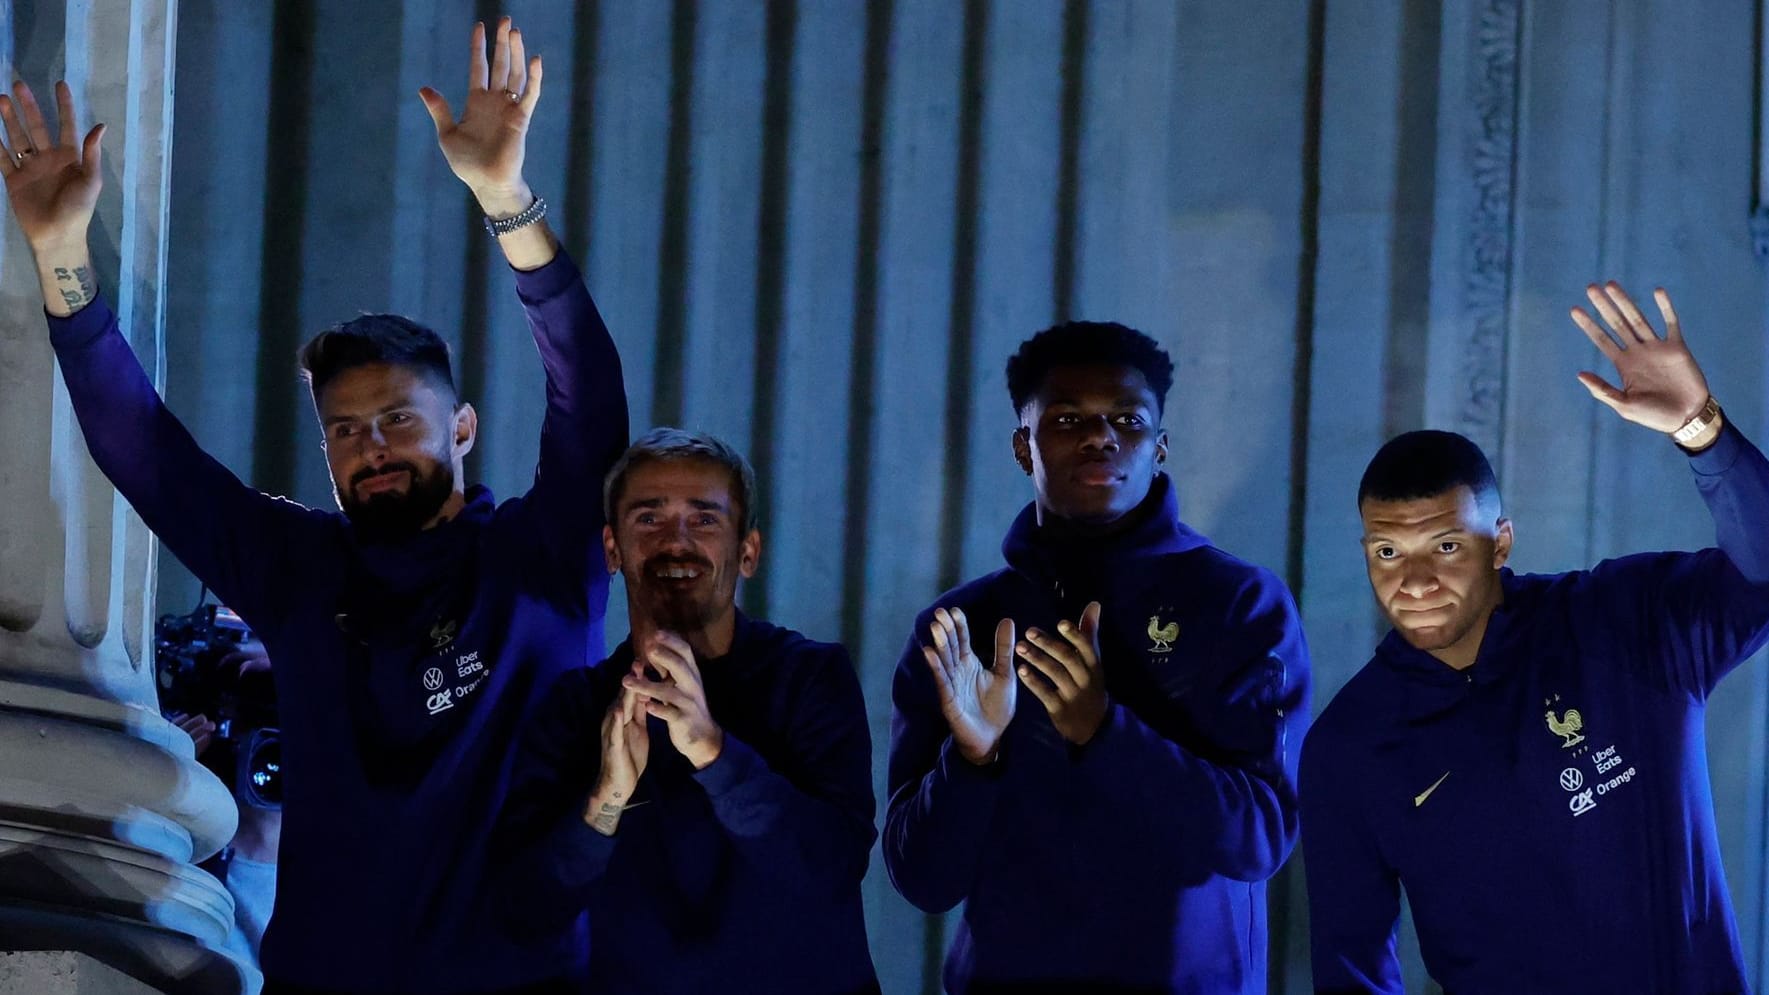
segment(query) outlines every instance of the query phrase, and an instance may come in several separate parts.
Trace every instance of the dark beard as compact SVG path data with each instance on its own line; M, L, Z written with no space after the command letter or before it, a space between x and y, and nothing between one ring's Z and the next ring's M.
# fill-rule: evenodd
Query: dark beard
M713 572L711 563L698 557L657 556L641 565L639 575L625 577L629 592L640 591L644 608L659 628L677 632L690 632L699 630L717 618L722 610L717 590L709 585L686 590L661 584L655 579L655 571L665 565L697 566L706 574Z
M439 513L454 490L454 475L451 463L438 461L433 472L424 475L414 464L406 462L388 463L378 470L363 470L352 477L348 490L338 491L339 507L363 536L372 540L396 539L414 535ZM406 471L411 482L406 493L380 493L363 500L348 496L359 483L379 474Z

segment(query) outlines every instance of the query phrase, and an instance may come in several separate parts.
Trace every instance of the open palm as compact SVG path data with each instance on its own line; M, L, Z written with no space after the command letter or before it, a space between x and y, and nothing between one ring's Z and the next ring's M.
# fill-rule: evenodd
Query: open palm
M962 610L937 609L930 628L931 644L922 649L935 678L941 710L961 753L973 763L983 763L993 756L1015 712L1017 684L1012 657L1015 635L1014 622L1003 618L996 628L993 666L985 666L973 650L967 620Z
M509 193L521 189L526 135L541 90L542 66L539 55L527 60L520 31L506 17L499 22L488 63L484 24L476 24L472 34L468 92L464 112L457 122L446 99L435 88L423 87L419 93L435 124L439 145L453 173L476 192Z
M1618 388L1592 372L1581 372L1578 379L1592 395L1628 420L1662 432L1674 432L1702 410L1709 395L1708 383L1684 340L1680 324L1669 297L1661 288L1654 295L1667 329L1662 339L1618 283L1611 282L1601 286L1593 284L1587 288L1587 297L1608 328L1607 332L1581 307L1570 310L1574 322L1615 366L1622 385Z
M64 81L56 84L60 130L59 141L51 141L47 123L29 87L21 81L14 83L12 97L0 95L0 118L5 124L6 146L0 166L13 212L27 241L35 247L62 240L83 239L94 211L101 187L100 160L103 125L94 127L82 143L77 136L71 91Z

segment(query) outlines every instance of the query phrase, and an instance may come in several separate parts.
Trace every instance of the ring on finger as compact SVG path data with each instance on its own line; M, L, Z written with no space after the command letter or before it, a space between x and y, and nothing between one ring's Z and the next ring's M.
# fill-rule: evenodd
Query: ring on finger
M513 102L518 101L522 98L519 93L512 90L506 89L502 91L507 98Z

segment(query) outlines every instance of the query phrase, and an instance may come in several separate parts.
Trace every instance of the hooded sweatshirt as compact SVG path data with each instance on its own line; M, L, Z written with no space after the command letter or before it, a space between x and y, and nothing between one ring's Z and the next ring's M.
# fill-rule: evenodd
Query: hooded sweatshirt
M498 847L508 859L501 878L510 929L541 935L589 936L592 991L614 993L766 992L775 995L831 995L878 991L863 922L860 887L875 837L870 734L857 676L844 649L738 613L734 643L723 657L698 662L711 716L724 732L722 752L698 772L673 746L665 722L648 716L649 746L645 769L612 837L588 827L583 812L601 766L601 724L634 660L630 642L592 672L577 670L563 675L526 731Z
M312 991L470 993L515 987L581 970L581 950L514 940L499 929L483 893L488 837L503 800L520 719L558 672L599 659L607 588L600 541L600 478L625 446L627 423L619 357L573 263L563 253L542 268L515 277L546 372L546 407L535 484L527 494L498 505L485 487L469 487L463 511L446 523L397 540L361 536L346 518L253 491L202 450L163 405L103 299L66 318L49 318L51 338L80 424L95 462L169 549L252 627L274 662L286 776L277 897L262 943L262 967L270 980Z
M1690 458L1698 487L1715 519L1720 547L1695 553L1650 553L1606 561L1591 570L1549 575L1500 574L1504 600L1491 617L1474 665L1458 672L1392 633L1318 718L1305 747L1301 780L1315 985L1322 992L1402 992L1394 938L1404 887L1429 973L1450 993L1671 993L1695 995L1747 992L1744 963L1721 864L1706 759L1703 707L1717 680L1764 644L1769 617L1769 462L1730 425L1712 447Z
M884 857L895 887L911 902L929 913L965 906L944 974L948 992L989 992L1039 984L1092 992L1263 993L1266 989L1265 880L1280 867L1296 840L1295 762L1308 702L1308 655L1294 604L1278 578L1219 550L1181 521L1169 478L1160 475L1130 528L1113 536L1070 540L1038 525L1033 505L1021 512L1002 545L1008 567L946 593L921 615L896 671ZM922 650L935 606L964 610L979 660L992 660L994 627L1003 617L1053 633L1060 619L1075 620L1093 599L1102 602L1099 637L1109 705L1103 725L1084 746L1063 741L1038 699L1022 688L994 764L974 766L959 754L941 711Z

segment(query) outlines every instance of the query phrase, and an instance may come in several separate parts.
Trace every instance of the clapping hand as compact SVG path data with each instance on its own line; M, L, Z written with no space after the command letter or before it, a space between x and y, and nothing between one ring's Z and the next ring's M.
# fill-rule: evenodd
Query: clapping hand
M941 712L947 723L960 754L972 764L987 764L995 758L1002 738L1016 711L1017 686L1012 669L1015 626L1011 619L1000 620L995 633L993 666L984 666L972 648L968 622L962 610L940 608L935 611L930 630L931 643L921 649L935 680Z
M1104 675L1100 660L1098 633L1101 607L1098 601L1087 604L1077 624L1061 620L1056 636L1037 628L1029 628L1016 650L1023 662L1018 673L1028 688L1045 707L1058 733L1071 744L1082 745L1089 741L1102 725L1108 709Z
M636 653L632 672L623 678L623 688L636 695L643 713L657 716L666 723L672 745L699 771L717 759L723 747L723 730L712 718L706 699L705 690L692 648L684 639L673 633L660 631L651 638L642 653ZM647 665L660 675L660 680L652 680L644 673Z

